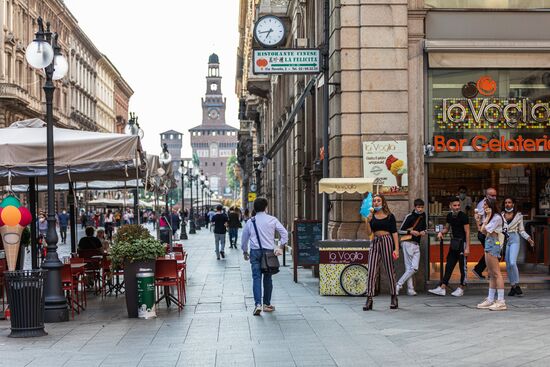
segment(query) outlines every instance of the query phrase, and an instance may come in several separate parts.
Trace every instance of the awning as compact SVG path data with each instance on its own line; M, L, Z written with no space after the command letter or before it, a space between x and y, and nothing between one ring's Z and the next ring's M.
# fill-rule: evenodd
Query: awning
M367 192L373 192L375 187L378 186L375 178L324 178L319 181L319 193L324 193L331 194L336 193L340 194L345 193L359 193L363 194Z

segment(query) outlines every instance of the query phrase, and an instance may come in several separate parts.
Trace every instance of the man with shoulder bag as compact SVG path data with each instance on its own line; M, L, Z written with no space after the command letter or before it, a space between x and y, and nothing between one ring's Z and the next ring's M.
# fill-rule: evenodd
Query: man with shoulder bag
M272 285L272 275L277 273L279 270L278 256L282 254L284 247L288 241L288 232L278 219L265 213L268 203L267 199L263 198L257 198L254 202L254 210L256 214L251 220L247 221L242 234L241 245L245 261L250 259L252 272L255 307L253 313L256 316L260 315L262 311L267 312L272 312L276 309L271 305ZM279 233L280 239L280 247L275 246L275 232ZM263 279L263 306L262 303L262 277Z
M451 212L447 215L445 227L437 236L438 240L443 240L444 235L451 232L452 236L450 242L449 250L447 256L444 276L438 287L429 290L430 293L441 296L445 296L449 281L456 265L458 261L461 276L460 281L460 285L450 295L458 297L463 296L466 283L466 259L469 254L470 242L470 229L468 216L460 209L460 198L454 197L450 199L450 208Z
M405 272L396 284L397 294L401 290L406 281L407 285L407 295L414 296L417 294L414 289L413 275L418 271L420 259L420 242L422 237L426 235L427 226L426 215L424 211L425 202L421 199L414 200L414 210L406 216L398 232L401 236L401 245L403 250L405 267Z

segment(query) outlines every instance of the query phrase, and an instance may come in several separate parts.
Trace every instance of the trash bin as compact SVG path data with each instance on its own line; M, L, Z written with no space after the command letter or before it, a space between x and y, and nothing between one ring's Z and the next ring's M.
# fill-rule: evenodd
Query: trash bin
M138 295L137 296L138 317L144 319L148 319L156 317L155 300L154 274L151 269L140 269L140 272L136 274Z
M11 314L11 332L9 337L18 338L36 337L48 335L44 328L44 285L46 270L22 270L20 271L5 271L5 276L7 296L9 306Z
M160 227L160 241L163 243L169 244L170 242L170 231L171 231L169 227Z

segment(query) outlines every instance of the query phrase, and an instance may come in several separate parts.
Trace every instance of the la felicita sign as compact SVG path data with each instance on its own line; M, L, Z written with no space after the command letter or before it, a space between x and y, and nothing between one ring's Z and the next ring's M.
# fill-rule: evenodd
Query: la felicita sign
M253 50L253 74L315 74L320 72L320 51L317 49L275 49L271 50L259 49Z

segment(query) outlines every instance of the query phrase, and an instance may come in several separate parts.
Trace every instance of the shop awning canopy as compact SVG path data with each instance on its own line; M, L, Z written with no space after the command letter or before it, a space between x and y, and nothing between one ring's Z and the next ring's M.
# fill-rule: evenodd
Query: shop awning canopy
M348 193L359 193L363 194L367 192L373 192L377 183L376 184L377 179L373 178L324 178L319 181L319 193L324 193L331 194L335 193L339 194Z
M104 133L66 129L53 127L54 138L55 176L56 182L80 182L96 180L129 180L145 175L140 170L136 170L136 165L140 165L142 158L141 142L138 136L110 133ZM28 183L28 177L37 177L40 183L45 183L47 174L46 150L46 123L38 118L14 122L10 127L0 129L0 184L7 184L10 177L12 183Z

